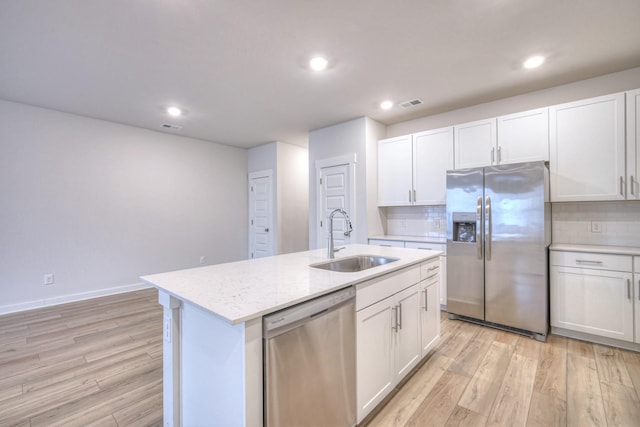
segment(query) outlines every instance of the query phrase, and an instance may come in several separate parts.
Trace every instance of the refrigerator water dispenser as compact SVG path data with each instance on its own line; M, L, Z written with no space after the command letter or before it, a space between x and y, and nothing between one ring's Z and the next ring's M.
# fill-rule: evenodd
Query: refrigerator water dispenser
M472 212L453 212L453 241L468 243L476 243L476 219L477 214Z

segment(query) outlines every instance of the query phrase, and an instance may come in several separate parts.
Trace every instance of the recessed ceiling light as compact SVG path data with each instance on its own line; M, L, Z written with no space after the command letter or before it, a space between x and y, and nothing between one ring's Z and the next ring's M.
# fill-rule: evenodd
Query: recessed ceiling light
M320 71L325 70L328 64L328 60L323 57L317 56L319 57L315 57L310 60L309 65L313 70L318 71Z
M380 108L386 110L387 110L393 107L393 102L389 100L386 100L380 103Z
M525 60L523 64L524 68L529 69L537 68L538 67L544 63L545 58L542 56L533 56Z
M180 108L173 106L172 107L168 107L167 110L166 110L168 114L174 117L178 117L182 115L182 111Z

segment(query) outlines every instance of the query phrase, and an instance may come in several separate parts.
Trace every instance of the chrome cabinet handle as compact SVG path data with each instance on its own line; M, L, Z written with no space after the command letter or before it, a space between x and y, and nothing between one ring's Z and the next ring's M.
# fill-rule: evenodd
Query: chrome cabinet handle
M396 332L398 332L398 318L397 313L398 311L397 306L395 306L391 308L393 311L393 320L392 329Z
M425 300L425 308L424 306L425 312L428 312L428 294L426 289L424 290Z
M633 299L632 298L631 293L631 280L629 279L627 279L627 295L629 300Z
M482 252L482 239L481 228L482 206L482 197L478 196L477 199L477 210L476 233L477 257L477 259L481 260L483 255Z
M399 320L398 323L398 327L401 331L402 329L402 306L400 302L398 306L398 312L397 310Z
M498 147L498 162L496 163L501 164L502 160L501 151L501 147L502 146Z
M485 229L485 234L486 238L485 245L485 257L487 261L491 260L491 249L492 231L491 204L491 200L490 196L486 196L485 205L485 222L486 220Z
M416 191L417 190L413 189L413 203L416 203Z
M634 180L634 176L630 176L630 194L634 196L635 195L634 186L635 181Z
M411 205L412 199L412 192L410 188L409 193L409 202Z
M620 195L623 196L624 196L624 179L621 175L620 177Z
M576 263L581 264L587 264L602 265L603 263L602 261L590 260L582 260L578 259L577 261L576 259Z

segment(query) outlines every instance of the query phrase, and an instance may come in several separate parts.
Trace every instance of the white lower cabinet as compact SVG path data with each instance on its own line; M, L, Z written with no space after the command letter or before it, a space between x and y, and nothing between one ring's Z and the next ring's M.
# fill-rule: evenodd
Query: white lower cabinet
M359 424L419 362L435 344L439 338L440 325L438 292L439 280L437 273L428 280L425 274L430 266L439 266L439 259L435 258L420 265L407 268L356 286L357 388L357 420ZM424 305L425 300L428 304L426 311Z
M440 274L436 271L432 276L420 282L421 300L420 320L421 322L421 357L425 357L437 344L440 334L440 300L439 296L440 280Z
M634 300L633 296L631 256L606 254L551 251L550 285L551 313L551 326L557 328L630 342L634 342Z
M640 256L634 256L634 286L635 324L635 342L640 344Z

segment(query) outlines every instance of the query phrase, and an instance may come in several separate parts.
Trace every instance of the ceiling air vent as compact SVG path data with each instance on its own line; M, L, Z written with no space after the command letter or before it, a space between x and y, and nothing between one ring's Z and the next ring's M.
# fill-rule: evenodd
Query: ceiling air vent
M165 123L160 126L165 129L180 130L184 127L172 124Z
M410 108L419 105L423 104L423 101L419 99L414 99L405 102L399 103L400 107L405 108Z

